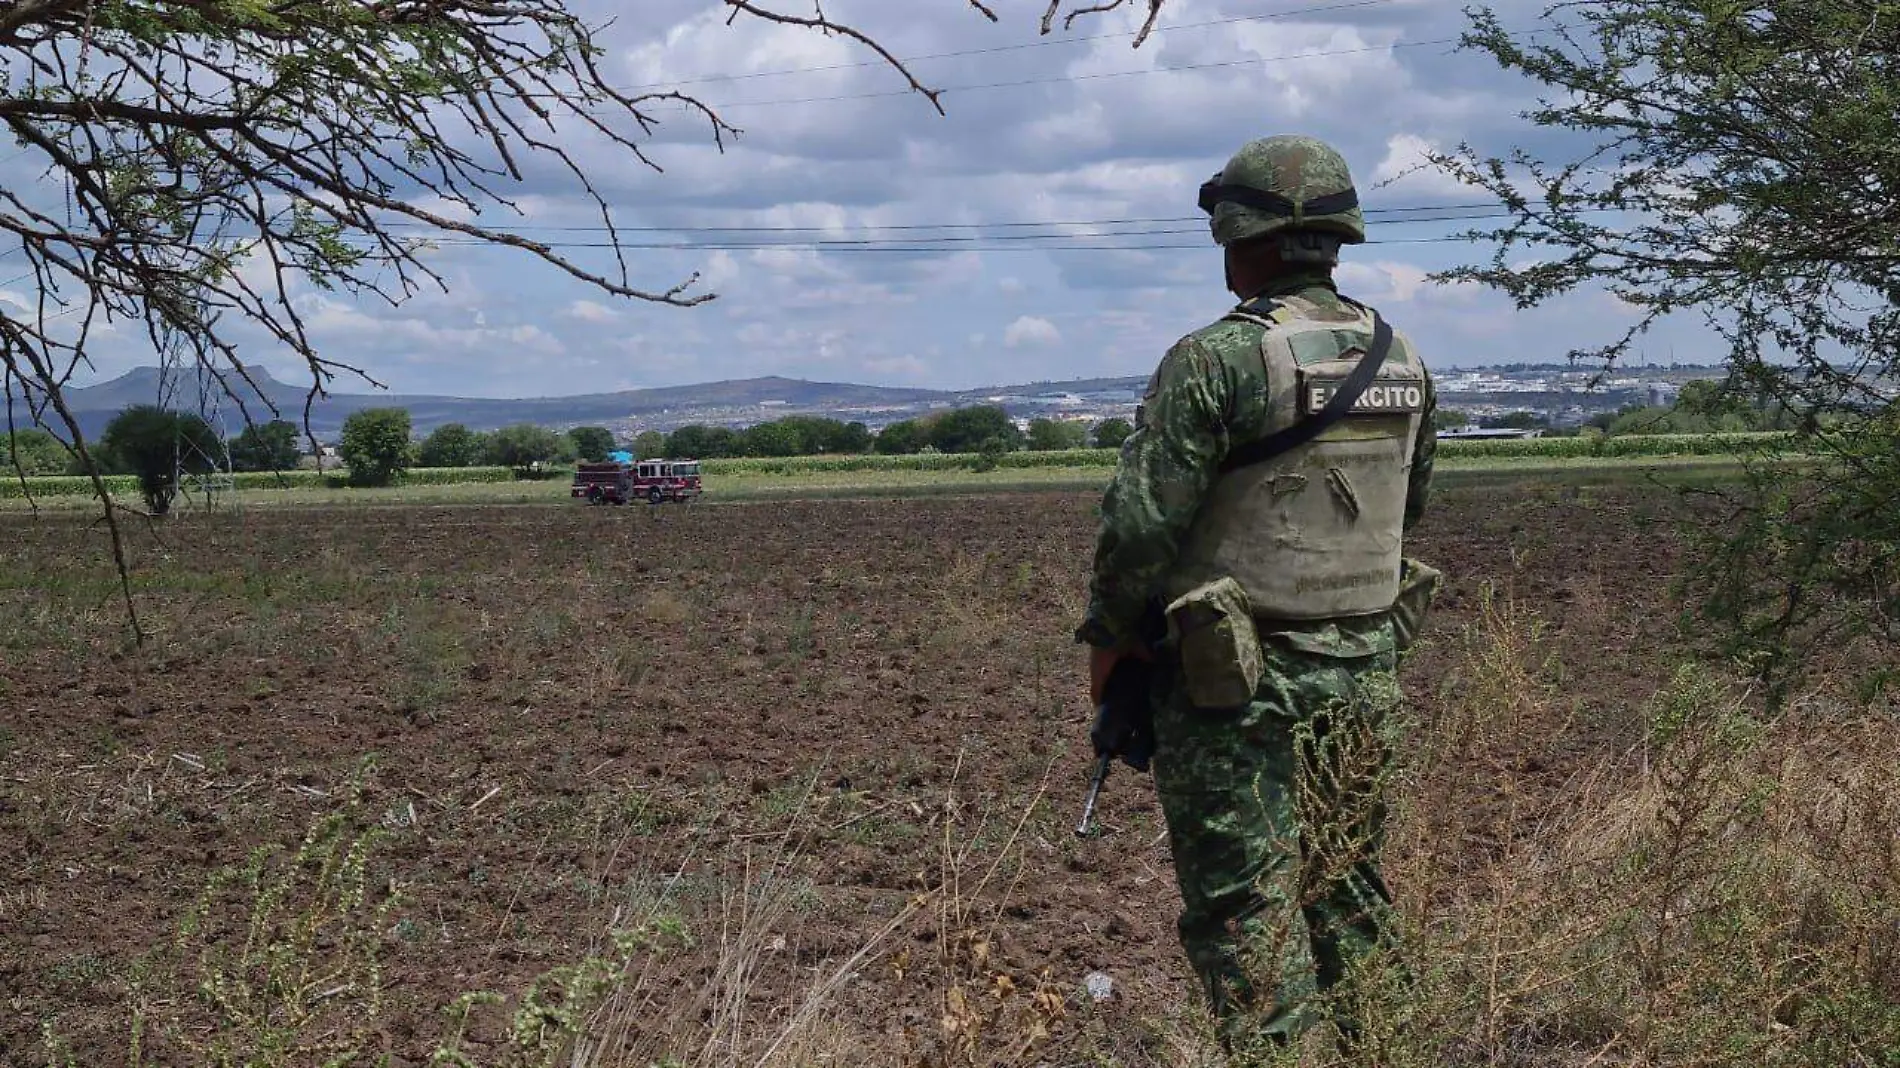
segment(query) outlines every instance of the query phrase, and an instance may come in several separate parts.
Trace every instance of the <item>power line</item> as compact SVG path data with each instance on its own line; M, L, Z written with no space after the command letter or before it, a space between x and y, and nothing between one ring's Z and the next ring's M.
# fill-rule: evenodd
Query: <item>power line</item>
M887 66L883 60L865 60L853 62L727 75L704 75L627 87L630 92L692 85L753 80L761 78ZM1016 44L899 57L899 62L909 64L944 59L969 57L1134 37L1137 31L1125 31L1036 41ZM1379 6L1395 0L1352 0L1345 2L1251 15L1232 17L1156 28L1152 34L1214 27Z
M1130 238L1207 234L1204 225L1194 227L1116 228L1094 233L909 234L899 237L816 238L807 240L734 240L694 241L556 240L539 242L549 249L660 249L854 251L919 250L928 246L937 250L969 250L988 251L1085 248L1112 250L1123 248L1204 248L1205 244L1094 245L1072 246L1061 242L1102 241ZM1517 218L1512 212L1494 210L1479 214L1444 214L1385 220L1384 225L1482 222ZM474 247L493 245L491 241L471 235L451 234L423 239L437 246ZM685 228L645 228L644 233L747 233L746 227ZM1366 244L1411 243L1465 239L1457 234L1434 238L1385 238L1369 240ZM761 232L825 232L818 228L761 228ZM1110 226L1141 220L1101 220L1099 225ZM1083 225L1073 224L1015 224L1024 226ZM601 227L575 228L582 232L596 232ZM949 226L980 226L984 224L943 224ZM1496 210L1504 205L1485 205ZM1581 210L1607 211L1611 208Z
M778 226L616 225L610 229L620 233L820 233L863 231L912 232L930 230L1010 229L1123 225L1155 225L1204 222L1204 215L1180 215L1176 216L1033 221L969 222L894 224L856 224L837 226ZM1500 201L1365 208L1363 212L1369 220L1380 219L1390 224L1502 217L1497 215L1395 218L1389 217L1424 212L1495 211L1505 205ZM602 223L582 224L525 224L509 228L509 233L546 232L606 233L610 228ZM410 219L395 219L377 224L385 228L435 228L432 224Z
M904 236L880 237L742 240L557 240L537 242L550 250L618 249L622 250L739 251L892 252L1141 251L1207 249L1205 224L1196 216L1036 222L912 224L856 229L908 231ZM1409 217L1383 219L1384 226L1481 222L1517 218L1499 202L1485 203L1426 205L1367 210L1368 216L1410 212ZM620 232L705 234L796 233L826 233L832 230L818 227L678 227L620 227ZM1105 228L1093 233L965 233L929 234L916 231L940 228L957 229L1055 227L1097 226ZM503 247L497 242L472 235L445 232L421 240L438 247ZM1373 238L1366 245L1443 243L1469 240L1462 233L1433 236ZM1105 243L1137 238L1187 236L1201 238L1194 242ZM546 228L581 233L601 233L607 228L597 225ZM1147 227L1143 223L1198 222L1192 227ZM30 278L30 272L0 285ZM1593 208L1580 210L1604 212L1620 209ZM359 249L374 249L374 244L355 244ZM349 239L364 241L366 235L352 234Z
M1451 37L1420 41L1396 41L1389 44L1268 56L1257 56L1241 60L1218 61L1169 67L1092 73L940 87L931 91L947 95L955 93L1161 74L1180 73L1349 55L1459 43L1462 38ZM779 106L913 96L918 90L907 88L893 90L826 96L718 103L707 105L717 112L737 108ZM1564 27L1524 32L1525 36L1542 35Z
M792 251L918 253L971 252L984 253L1050 251L1083 251L1098 252L1180 250L1209 250L1212 246L1206 241L1187 243L1154 243L1127 245L1105 244L1043 244L1025 243L1010 245L900 244L854 244L830 245L818 242L648 242L620 243L617 247L623 250L724 251L788 250ZM1427 237L1370 239L1362 245L1424 244L1466 241L1462 235L1439 235ZM555 242L546 246L553 249L611 249L617 246L610 242ZM1077 235L1067 240L1087 240L1090 235ZM466 245L481 246L488 242L470 241ZM1100 235L1109 238L1128 235Z

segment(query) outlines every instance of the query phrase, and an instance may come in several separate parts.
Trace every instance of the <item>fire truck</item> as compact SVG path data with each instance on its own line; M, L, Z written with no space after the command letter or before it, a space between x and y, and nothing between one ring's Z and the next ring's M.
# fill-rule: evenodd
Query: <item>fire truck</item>
M654 505L669 501L688 501L699 497L703 492L699 462L691 459L649 459L629 463L613 461L578 464L570 492L572 498L585 500L591 504L623 505L633 500L644 500Z

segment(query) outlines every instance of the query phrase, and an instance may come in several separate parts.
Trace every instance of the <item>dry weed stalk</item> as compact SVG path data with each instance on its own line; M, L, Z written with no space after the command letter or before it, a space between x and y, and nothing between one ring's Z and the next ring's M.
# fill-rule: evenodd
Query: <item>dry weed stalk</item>
M937 948L936 972L939 1034L915 1055L914 1063L927 1066L1019 1064L1049 1041L1054 1027L1067 1013L1066 1002L1048 969L1025 975L994 956L1001 916L1020 883L1024 869L1019 863L1002 887L994 889L1007 864L1018 858L1021 838L1047 790L1054 763L1047 765L1034 793L1021 807L988 860L980 855L991 825L986 814L972 830L960 821L965 805L958 793L964 754L960 752L940 809L939 885L926 896L934 901L932 941ZM907 954L896 962L900 972L911 969Z
M1520 764L1571 721L1549 680L1558 667L1539 650L1539 623L1510 604L1486 601L1463 643L1456 687L1412 737L1396 820L1392 869L1407 928L1405 961L1419 966L1410 991L1376 985L1354 1009L1376 1037L1376 1064L1573 1065L1886 1065L1900 1040L1900 857L1900 754L1887 719L1836 704L1771 721L1751 712L1751 697L1705 665L1684 665L1647 706L1648 728L1628 759L1609 758L1529 795ZM1328 1054L1309 1052L1302 1064L1329 1063Z
M290 857L274 864L275 847L254 849L246 863L217 871L181 921L174 941L135 964L128 1001L127 1063L133 1066L180 1063L241 1063L260 1066L355 1063L382 1049L379 1021L384 1005L383 944L402 894L396 883L371 879L368 862L384 833L362 807L363 783L372 766L367 763L346 789L336 810L317 818ZM46 1023L45 1040L50 1064L72 1064L53 1020Z

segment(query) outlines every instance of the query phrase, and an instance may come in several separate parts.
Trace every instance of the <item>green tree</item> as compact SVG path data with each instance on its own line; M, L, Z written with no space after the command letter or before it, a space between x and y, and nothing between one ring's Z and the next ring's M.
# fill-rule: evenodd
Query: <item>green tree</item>
M1658 406L1641 406L1623 409L1608 420L1605 429L1610 435L1645 435L1687 433L1703 433L1708 431L1707 421L1701 417Z
M663 457L668 454L666 435L656 430L644 431L635 437L632 451L635 456L642 459Z
M1699 417L1711 431L1736 432L1795 429L1800 423L1794 410L1777 399L1737 387L1733 383L1716 380L1700 379L1684 383L1671 410L1682 415Z
M155 515L167 515L178 489L177 482L180 474L202 474L212 470L212 458L220 454L220 443L216 432L197 413L183 413L150 405L140 405L121 410L105 428L100 439L100 451L108 467L116 473L135 475L148 510Z
M1469 425L1470 421L1469 417L1465 412L1441 407L1434 410L1434 430L1443 430L1461 428Z
M703 459L739 456L739 436L729 428L698 425L691 425L678 428L667 437L665 452L670 457Z
M229 444L230 467L235 471L287 471L296 469L302 456L297 426L289 421L277 419L261 425L247 425Z
M786 417L775 422L791 431L795 435L797 442L795 454L820 454L832 451L832 442L844 425L837 420L816 416L796 415Z
M743 455L741 450L739 433L730 427L713 427L708 429L705 439L707 449L705 456L711 458L729 458Z
M565 436L541 426L523 423L502 428L492 435L488 443L488 458L491 463L512 468L520 475L527 475L536 469L537 465L547 465L572 454L572 442Z
M1492 257L1435 276L1494 287L1528 308L1569 293L1609 291L1637 313L1631 326L1572 354L1608 362L1622 357L1637 336L1666 316L1687 312L1722 346L1728 387L1793 426L1787 448L1832 457L1827 465L1755 464L1739 486L1699 490L1727 498L1722 507L1696 510L1720 521L1697 527L1687 588L1726 640L1728 652L1757 667L1777 698L1814 651L1857 639L1891 644L1900 634L1890 623L1900 605L1900 548L1893 503L1900 494L1900 402L1881 387L1900 374L1900 214L1891 209L1900 181L1900 64L1900 1L1808 0L1802 3L1735 4L1722 0L1602 0L1548 10L1563 32L1532 33L1514 16L1508 28L1490 8L1476 11L1465 43L1537 83L1544 103L1527 115L1550 150L1487 158L1468 148L1433 156L1448 172L1502 201L1510 218L1497 229L1473 235L1494 242Z
M425 437L417 450L416 457L418 466L426 468L457 468L479 466L487 453L488 443L485 436L477 433L463 423L447 423L438 426Z
M569 429L567 434L579 459L591 462L603 461L616 446L614 435L607 428L598 426L584 426Z
M352 413L343 424L338 451L349 472L350 482L362 486L383 486L393 484L407 468L411 435L411 416L404 408L385 407L363 409Z
M851 455L862 455L872 451L873 437L866 425L860 421L852 421L846 423L834 442L833 452Z
M744 455L762 457L780 457L800 455L806 451L800 433L796 426L779 421L756 424L746 429L740 436L740 447Z
M916 420L903 420L886 425L876 436L874 444L875 451L880 454L897 455L918 453L928 442L924 430Z
M1547 418L1535 412L1527 411L1513 411L1482 419L1479 424L1485 427L1507 429L1533 429L1547 426L1549 422Z
M13 432L0 454L0 461L11 474L23 473L28 476L56 475L68 470L70 457L65 447L51 433L35 428L24 428Z
M984 405L956 409L940 414L930 432L930 443L942 452L978 452L991 440L999 441L1006 452L1020 448L1022 434L1004 409L999 406Z
M871 434L862 422L846 422L833 418L813 416L792 416L778 421L798 432L800 443L800 452L804 454L846 454L868 452L871 445Z
M1117 418L1108 418L1097 424L1092 433L1092 440L1097 447L1119 449L1123 443L1133 432L1133 426L1128 420Z
M1036 451L1053 451L1084 447L1087 439L1087 430L1082 424L1072 421L1035 418L1030 421L1027 436L1027 448Z

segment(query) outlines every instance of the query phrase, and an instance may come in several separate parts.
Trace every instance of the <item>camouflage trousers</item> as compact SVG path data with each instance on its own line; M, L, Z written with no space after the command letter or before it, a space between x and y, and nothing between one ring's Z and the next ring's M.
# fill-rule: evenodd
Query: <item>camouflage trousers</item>
M1337 988L1356 963L1394 938L1391 899L1378 864L1384 824L1383 785L1391 764L1390 727L1398 700L1395 652L1344 658L1301 651L1270 638L1263 645L1265 671L1250 703L1230 709L1195 708L1179 685L1163 680L1156 695L1154 772L1183 902L1178 934L1229 1047L1287 1043L1320 1021L1316 997ZM1352 1034L1351 1019L1335 1015L1343 1034Z

